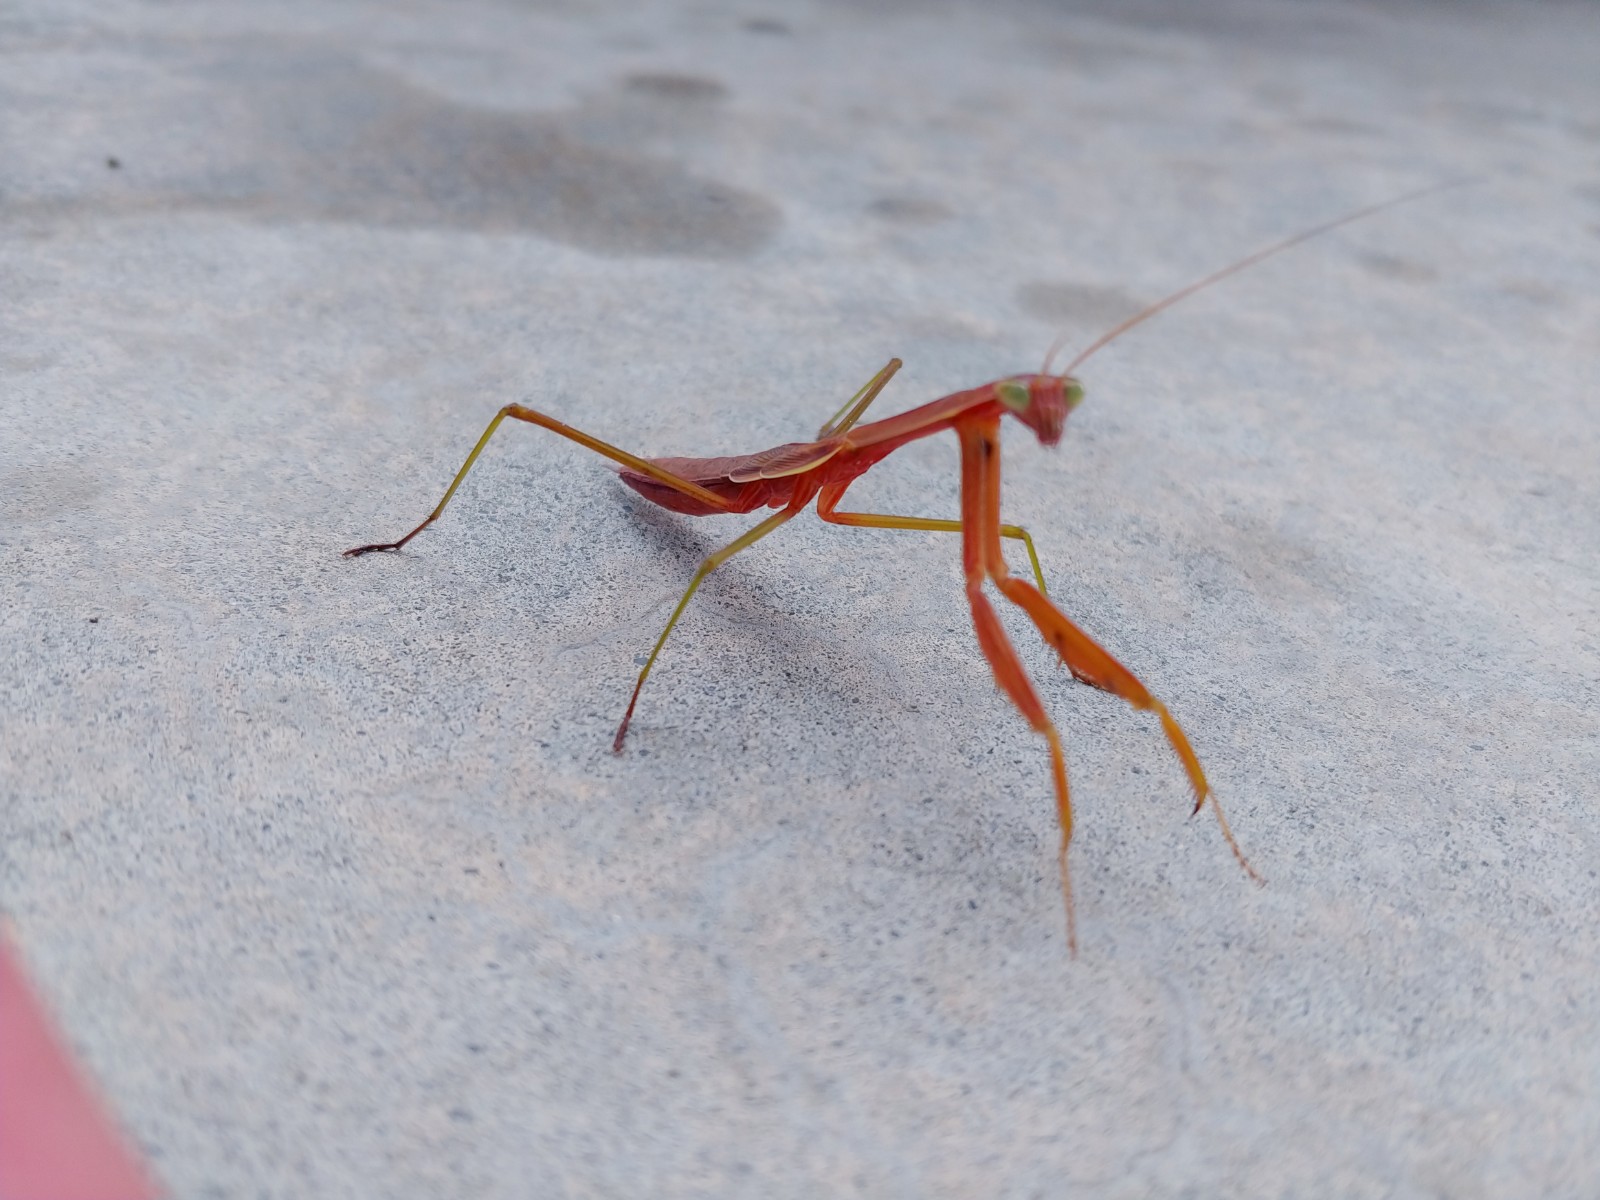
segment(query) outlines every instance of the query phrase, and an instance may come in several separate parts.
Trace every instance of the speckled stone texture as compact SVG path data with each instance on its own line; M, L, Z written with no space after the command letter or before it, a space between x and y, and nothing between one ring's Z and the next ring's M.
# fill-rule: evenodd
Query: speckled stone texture
M1600 1190L1600 88L1600 15L1592 4L905 4L22 3L0 12L0 910L75 1048L175 1197L1594 1197ZM698 560L751 523L654 511L583 450L524 425L500 433L443 520L400 554L343 560L341 548L403 533L430 508L495 408L518 399L644 454L735 454L806 436L893 354L907 360L878 414L1036 366L1060 330L1079 346L1140 305L1278 238L1376 200L1463 175L1480 181L1392 210L1271 261L1145 324L1082 368L1088 395L1054 453L1008 430L1005 517L1033 530L1054 596L1168 702L1188 730L1267 888L1244 879L1149 717L1070 681L1014 610L1004 617L1069 745L1082 956L1066 956L1044 744L1001 698L973 639L954 536L790 524L711 579L667 648L620 758L609 744L637 668ZM956 512L956 451L949 436L903 449L851 493L860 508L944 516Z

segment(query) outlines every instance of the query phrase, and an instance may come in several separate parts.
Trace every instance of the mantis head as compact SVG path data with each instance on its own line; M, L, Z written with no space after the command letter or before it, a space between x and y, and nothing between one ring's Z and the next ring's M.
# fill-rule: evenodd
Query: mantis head
M1083 399L1084 389L1077 379L1069 375L1036 374L1019 376L1001 381L994 385L997 398L1005 409L1034 431L1043 446L1054 446L1060 439L1067 416Z

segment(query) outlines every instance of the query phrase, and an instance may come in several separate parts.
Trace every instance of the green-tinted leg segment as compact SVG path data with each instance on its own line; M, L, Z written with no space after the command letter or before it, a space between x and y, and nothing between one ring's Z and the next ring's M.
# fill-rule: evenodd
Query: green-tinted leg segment
M614 752L620 753L641 690L668 637L683 613L692 596L706 577L729 558L753 544L802 511L801 507L791 507L769 517L726 546L708 556L700 565L654 646L639 676L627 709L614 739Z
M647 460L622 450L525 406L512 404L501 409L491 421L457 473L438 505L416 528L396 542L358 546L344 552L346 556L357 556L368 552L398 550L439 517L503 420L508 417L538 425L599 453L606 457L723 511L729 511L728 502L705 488L664 470Z
M823 440L843 434L859 421L873 401L903 364L897 357L893 359L859 391L822 427L817 436L818 440Z
M819 500L818 515L824 521L848 526L925 531L962 532L962 521L877 514L834 511ZM1001 525L1000 532L1003 537L1021 540L1025 547L1040 593L1047 593L1040 563L1031 536L1021 526Z

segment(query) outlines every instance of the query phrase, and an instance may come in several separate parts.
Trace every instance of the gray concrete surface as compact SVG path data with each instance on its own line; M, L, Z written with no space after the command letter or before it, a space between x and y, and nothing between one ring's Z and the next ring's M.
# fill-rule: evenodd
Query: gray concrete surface
M1591 1197L1600 1193L1600 735L1600 82L1600 13L1591 5L856 6L753 0L725 5L11 4L0 22L0 901L41 989L175 1197L1090 1196ZM1273 239L1372 201L1463 174L1483 181L1373 218L1244 275L1141 328L1084 367L1089 396L1054 454L1009 431L1007 517L1032 528L1059 600L1166 699L1188 729L1268 887L1249 886L1208 820L1188 821L1185 785L1152 720L1068 681L1021 622L1006 617L1070 745L1083 954L1066 957L1044 748L998 695L972 639L954 538L793 524L707 585L653 679L625 756L608 747L637 665L699 557L746 525L650 511L583 451L526 427L506 431L443 522L401 555L344 561L342 547L403 532L427 510L494 409L518 398L649 454L737 453L806 435L893 353L907 360L882 413L1036 365L1060 328L1081 344L1132 308ZM953 514L956 452L947 438L905 449L859 485L863 506Z

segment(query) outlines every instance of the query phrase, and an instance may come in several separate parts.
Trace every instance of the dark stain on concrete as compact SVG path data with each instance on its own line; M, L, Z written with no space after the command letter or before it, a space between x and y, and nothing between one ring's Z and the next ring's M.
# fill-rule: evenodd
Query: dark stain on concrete
M1435 283L1441 278L1439 270L1431 265L1391 254L1379 253L1361 254L1358 259L1364 267L1376 274L1399 281L1417 283Z
M783 220L777 206L761 195L695 174L658 149L695 139L727 92L721 84L692 76L642 73L628 77L583 105L550 114L495 110L463 104L336 53L281 45L264 52L260 46L175 65L173 89L156 97L129 98L128 111L95 113L142 164L141 171L116 171L116 183L70 199L67 209L120 212L223 210L266 222L330 221L377 227L538 235L601 254L731 259L752 255L774 236ZM649 123L615 119L618 109L651 113ZM49 204L26 205L49 217Z
M1358 53L1377 36L1373 19L1358 9L1295 7L1196 5L1174 0L1093 0L1081 9L1109 22L1142 31L1154 31L1168 37L1175 33L1198 35L1207 41L1299 55L1318 54Z
M1554 309L1567 307L1571 302L1569 294L1560 288L1543 280L1535 278L1512 278L1500 280L1498 289L1502 294L1540 309Z
M1383 135L1383 131L1370 123L1335 115L1313 115L1296 119L1293 123L1296 127L1307 132L1318 134L1327 134L1340 137L1379 137Z
M1051 281L1032 281L1021 284L1015 292L1017 303L1032 316L1054 324L1084 325L1092 328L1109 327L1142 307L1138 299L1116 288Z
M868 204L868 211L873 215L887 220L910 225L922 225L935 223L948 219L954 215L951 209L939 201L903 196L883 196Z
M717 81L693 75L643 72L628 75L615 84L586 96L582 103L558 116L564 135L591 147L636 156L644 154L669 160L690 153L695 145L715 136L728 119L725 104L727 89Z
M677 103L707 103L723 101L727 96L727 89L716 81L690 75L667 73L646 73L630 74L624 81L625 90L656 100Z

